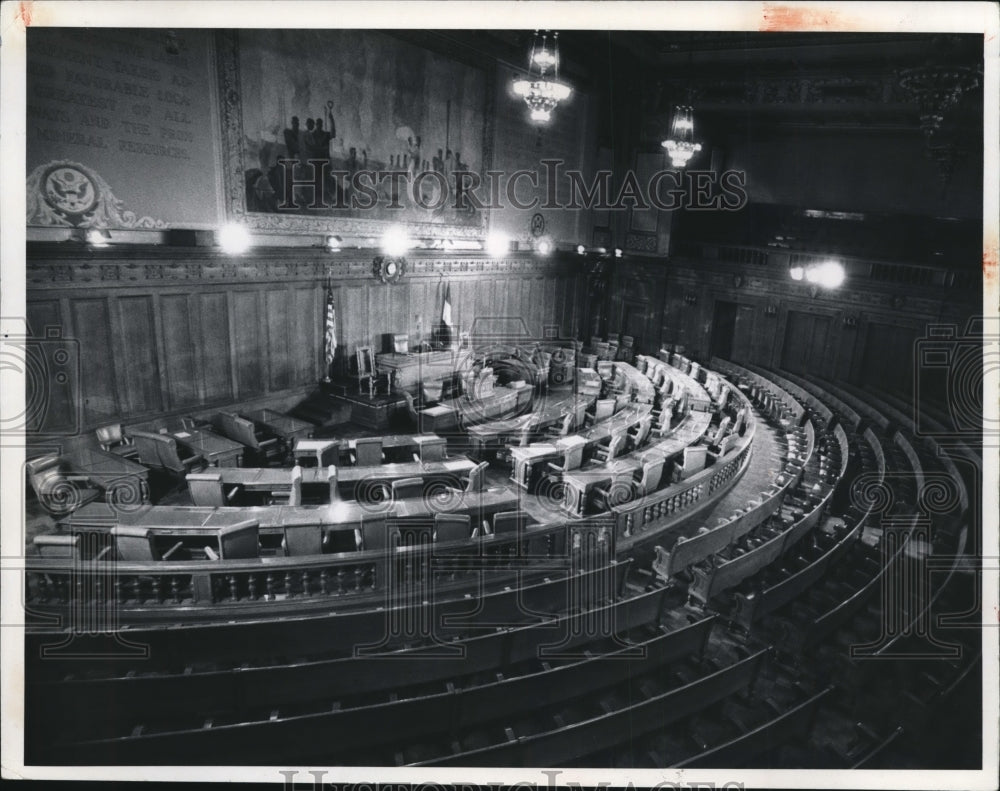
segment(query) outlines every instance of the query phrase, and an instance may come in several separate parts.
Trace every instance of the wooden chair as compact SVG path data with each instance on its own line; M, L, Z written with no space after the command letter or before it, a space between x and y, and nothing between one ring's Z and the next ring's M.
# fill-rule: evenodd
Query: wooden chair
M405 412L407 416L414 426L418 427L419 431L419 417L413 396L408 391L403 391L403 396L406 403Z
M371 347L358 347L356 351L357 371L358 377L363 377L375 375L375 365L373 353Z
M565 414L561 423L547 428L545 432L547 436L554 438L563 437L568 435L573 431L574 415L571 411Z
M666 461L663 456L658 455L651 459L644 461L642 469L638 480L635 484L636 496L643 497L657 489L661 481Z
M249 451L248 455L253 463L266 465L272 462L284 459L287 451L284 441L280 437L270 436L265 432L257 429L252 421L229 412L220 412L213 417L212 422L213 429L224 436L242 444Z
M148 432L133 432L133 438L139 453L139 461L148 466L164 469L176 476L183 476L190 472L204 470L207 465L203 457L199 454L182 454L174 438L167 435Z
M527 526L531 517L525 511L510 511L508 512L498 512L493 516L492 525L492 535L499 535L515 533Z
M439 462L446 460L446 439L435 437L433 438L421 438L417 440L418 448L418 452L413 454L414 461L422 463Z
M355 441L355 450L350 453L350 459L352 464L358 466L376 466L382 464L384 460L384 454L382 450L382 440L379 436L378 438L360 438Z
M127 458L137 458L138 452L130 438L123 433L121 423L96 428L96 435L101 448L105 451Z
M246 520L235 524L218 528L215 534L218 540L219 550L217 554L211 546L204 547L206 555L210 560L243 559L255 558L259 557L259 520Z
M610 440L607 446L600 446L594 450L594 458L603 463L613 460L624 451L627 440L627 435L623 432L611 436Z
M34 490L41 506L50 514L64 516L84 505L100 498L105 490L86 475L73 473L65 469L62 459L56 454L48 454L41 457L30 460L25 464L26 474L28 481Z
M423 495L423 479L419 477L413 477L400 479L393 481L391 485L392 499L394 502L399 500L420 497Z
M465 486L461 491L464 493L477 493L482 492L485 485L485 472L489 465L489 463L485 461L478 464L470 470L469 474L460 478L460 482Z
M470 538L471 532L471 520L469 515L455 514L439 514L435 514L433 540L437 542L459 541Z
M338 474L336 465L331 464L328 469L327 479L328 483L329 498L328 502L333 503L339 501L340 499L338 483Z
M600 399L595 402L595 407L594 414L586 419L588 423L592 424L609 418L614 415L616 403L615 399Z
M422 406L430 406L437 403L441 400L444 386L443 381L427 381L421 382Z
M286 556L305 556L323 554L323 534L319 525L297 525L293 526L285 525L283 531L282 547Z
M642 418L637 426L632 430L630 430L628 435L633 448L638 448L642 446L648 438L652 428L653 418L648 416Z
M360 545L359 549L367 551L374 550L386 550L398 546L399 536L398 528L388 526L384 518L363 518L360 530Z
M179 555L183 545L183 541L176 541L167 552L159 552L155 540L155 532L149 527L130 525L116 525L110 530L120 559L126 561L157 561L175 559L184 559Z
M303 472L301 467L297 465L291 469L290 480L290 486L287 490L283 488L279 490L272 491L269 504L276 505L282 505L297 506L302 505L302 482Z
M191 473L186 476L189 493L193 504L197 506L232 506L240 490L240 486L234 486L227 490L222 481L222 473L206 473Z

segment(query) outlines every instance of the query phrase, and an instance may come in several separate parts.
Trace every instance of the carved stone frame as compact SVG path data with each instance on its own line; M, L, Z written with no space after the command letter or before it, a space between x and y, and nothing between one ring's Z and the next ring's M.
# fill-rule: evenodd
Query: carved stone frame
M216 38L216 45L222 139L221 161L223 174L224 206L227 220L241 223L252 230L268 232L319 234L336 233L351 236L379 236L395 222L388 220L372 220L291 214L276 214L247 211L245 187L243 175L246 171L246 151L243 144L242 88L240 74L239 31L219 31ZM475 68L483 69L485 83L483 115L482 174L493 167L494 121L496 69L494 62L473 62L458 52L430 46L422 39L418 45ZM477 224L462 225L414 222L406 223L411 235L431 239L484 240L489 226L489 212L484 209Z

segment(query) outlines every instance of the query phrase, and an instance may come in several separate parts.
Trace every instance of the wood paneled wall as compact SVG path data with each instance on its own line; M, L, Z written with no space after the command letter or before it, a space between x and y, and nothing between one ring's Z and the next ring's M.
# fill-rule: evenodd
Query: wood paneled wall
M600 326L603 331L635 335L642 351L653 352L663 343L681 343L693 357L706 359L711 356L719 311L735 309L735 325L732 330L731 357L736 361L818 375L824 378L905 393L912 389L916 344L933 324L955 324L961 335L969 318L977 313L981 295L957 289L849 282L843 288L813 295L808 286L790 280L786 271L708 260L676 259L619 265L611 282L605 317L590 317L588 326Z
M33 338L55 330L69 343L80 372L67 389L43 376L41 389L29 381L29 403L46 400L36 427L43 433L75 433L112 421L133 422L161 415L195 412L217 406L290 397L310 391L324 373L323 334L327 283L335 297L339 356L351 355L359 345L381 350L383 333L408 332L411 339L428 338L441 317L445 285L450 284L453 322L467 330L477 317L522 317L531 333L542 338L546 327L556 327L564 337L576 337L584 285L572 262L525 257L517 260L414 258L409 272L397 285L380 284L371 275L371 259L358 253L334 256L312 249L264 251L236 260L205 251L152 248L75 252L63 246L39 245L28 251L26 316Z

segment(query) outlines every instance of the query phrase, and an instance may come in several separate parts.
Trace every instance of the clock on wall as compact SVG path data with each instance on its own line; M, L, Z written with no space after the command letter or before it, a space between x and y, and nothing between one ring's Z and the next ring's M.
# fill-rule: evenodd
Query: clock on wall
M373 261L373 274L376 279L385 284L393 284L399 281L405 273L407 264L406 259L402 257L386 256L377 256Z

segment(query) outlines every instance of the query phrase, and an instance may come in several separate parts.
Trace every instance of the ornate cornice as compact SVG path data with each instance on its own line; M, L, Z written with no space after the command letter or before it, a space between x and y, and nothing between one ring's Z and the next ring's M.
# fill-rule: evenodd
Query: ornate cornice
M316 251L283 251L279 255L260 254L239 259L207 252L151 251L148 257L135 254L135 250L82 254L58 245L28 253L25 276L28 290L53 288L166 286L183 283L229 284L233 283L307 281L325 282L329 277L335 280L372 282L372 256L355 253L336 258ZM531 258L427 258L409 258L405 280L450 277L573 275L580 273L577 261L550 259L542 261Z

